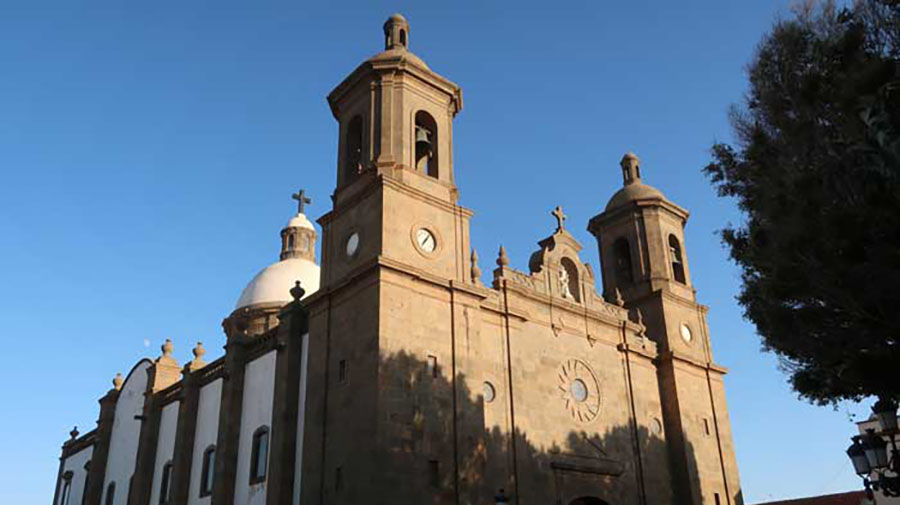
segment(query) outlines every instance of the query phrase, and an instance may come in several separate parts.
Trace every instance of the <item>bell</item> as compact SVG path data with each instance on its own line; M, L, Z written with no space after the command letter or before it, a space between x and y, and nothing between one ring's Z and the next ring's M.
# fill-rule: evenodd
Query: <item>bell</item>
M431 143L429 138L430 134L428 130L423 127L416 125L415 146L417 153L430 153L431 149Z

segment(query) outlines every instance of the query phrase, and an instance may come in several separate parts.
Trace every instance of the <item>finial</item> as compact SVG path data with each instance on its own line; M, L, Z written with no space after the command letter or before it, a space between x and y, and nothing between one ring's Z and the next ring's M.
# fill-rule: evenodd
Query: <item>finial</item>
M169 357L172 353L174 349L174 346L171 340L167 338L161 348L162 353L162 357Z
M200 360L205 355L206 351L201 341L198 341L195 347L193 348L192 353L195 360Z
M563 212L561 206L557 205L556 207L550 214L554 216L557 220L557 232L564 230L564 222L567 217Z
M393 14L384 24L383 28L385 36L385 50L396 49L406 50L408 48L409 24L405 17L400 14Z
M643 322L643 318L641 310L638 308L636 308L636 324L637 324L642 327L644 326Z
M295 302L300 300L305 294L305 290L303 289L299 280L295 280L295 286L290 289L290 293L293 298Z
M480 284L480 279L482 272L477 263L478 261L478 256L477 251L473 247L471 257L471 270L472 282L475 284Z
M505 267L509 265L509 259L506 253L505 249L501 244L498 257L496 261L497 265L501 267Z
M305 190L301 188L298 192L291 195L291 198L298 201L298 214L304 214L305 205L311 204L311 199L305 195Z
M124 380L122 374L117 372L115 376L112 381L115 390L121 390Z
M618 287L616 288L615 289L615 304L620 307L624 307L625 303L621 293Z
M623 184L628 185L641 182L640 165L640 160L633 152L627 152L623 157L620 163L623 175Z
M78 437L79 433L77 426L74 426L72 430L69 433L72 441L73 441Z

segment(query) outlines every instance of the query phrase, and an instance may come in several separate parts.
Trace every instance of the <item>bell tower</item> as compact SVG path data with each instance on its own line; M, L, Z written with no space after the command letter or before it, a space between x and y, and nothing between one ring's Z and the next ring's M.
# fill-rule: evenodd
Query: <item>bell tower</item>
M458 192L454 182L452 141L453 119L462 107L462 91L457 85L431 70L425 62L410 51L410 25L402 15L394 14L383 24L384 50L362 63L329 94L328 101L338 127L337 176L333 210L321 218L324 234L323 261L323 285L339 282L354 266L380 258L394 260L445 278L461 280L467 277L469 211L457 206Z
M626 153L620 163L623 187L614 194L602 212L590 220L588 229L598 240L605 298L640 314L647 327L646 335L658 344L657 372L671 464L676 503L733 505L735 492L740 489L725 398L723 377L728 370L714 363L706 319L707 307L697 303L688 265L683 231L689 216L688 211L670 201L658 189L643 183L640 160L632 153Z

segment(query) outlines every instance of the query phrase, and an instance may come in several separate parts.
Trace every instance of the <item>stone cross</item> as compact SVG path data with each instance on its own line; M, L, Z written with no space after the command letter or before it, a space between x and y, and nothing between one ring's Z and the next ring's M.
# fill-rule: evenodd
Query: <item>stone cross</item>
M305 196L305 190L301 189L296 193L291 195L292 199L298 200L298 214L304 214L304 208L306 204L311 204L311 199Z
M563 212L562 208L558 205L553 212L552 210L551 214L556 218L558 222L557 227L557 231L564 230L564 222L567 217Z

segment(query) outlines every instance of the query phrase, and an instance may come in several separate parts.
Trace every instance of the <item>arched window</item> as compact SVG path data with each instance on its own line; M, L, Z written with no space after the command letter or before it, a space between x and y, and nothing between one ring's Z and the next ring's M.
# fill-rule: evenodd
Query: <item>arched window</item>
M672 267L673 276L676 281L683 284L686 283L685 271L684 266L681 248L678 239L673 235L669 235L668 241L669 245L670 259Z
M350 120L345 135L344 177L343 183L348 184L354 181L363 170L363 155L362 151L363 141L363 124L362 117L357 115Z
M106 505L114 505L115 499L115 482L110 482L107 487L106 492L104 503Z
M252 439L251 464L250 471L250 484L256 484L265 481L267 472L267 463L269 444L269 430L267 426L262 426L254 432Z
M210 495L212 492L213 481L215 466L215 457L216 449L214 445L211 445L204 450L202 461L200 488L199 496L204 497Z
M438 132L436 123L432 116L424 111L418 111L415 116L414 140L415 150L415 164L416 170L429 176L436 178L439 176L438 166Z
M294 236L293 234L289 234L288 237L288 242L287 246L288 250L293 250L294 246Z
M560 273L561 277L561 290L571 296L576 302L580 302L580 288L578 274L578 270L574 262L568 258L562 258L561 262L562 270Z
M170 460L163 465L160 484L159 505L165 505L170 502L170 498L172 470L173 463Z
M400 44L404 47L408 46L407 45L407 40L406 31L401 29L400 32Z
M68 505L70 497L72 484L73 472L70 470L63 475L62 490L58 504L59 505Z
M633 272L629 242L626 238L622 237L614 241L613 248L614 272L617 287L625 287L633 283Z

